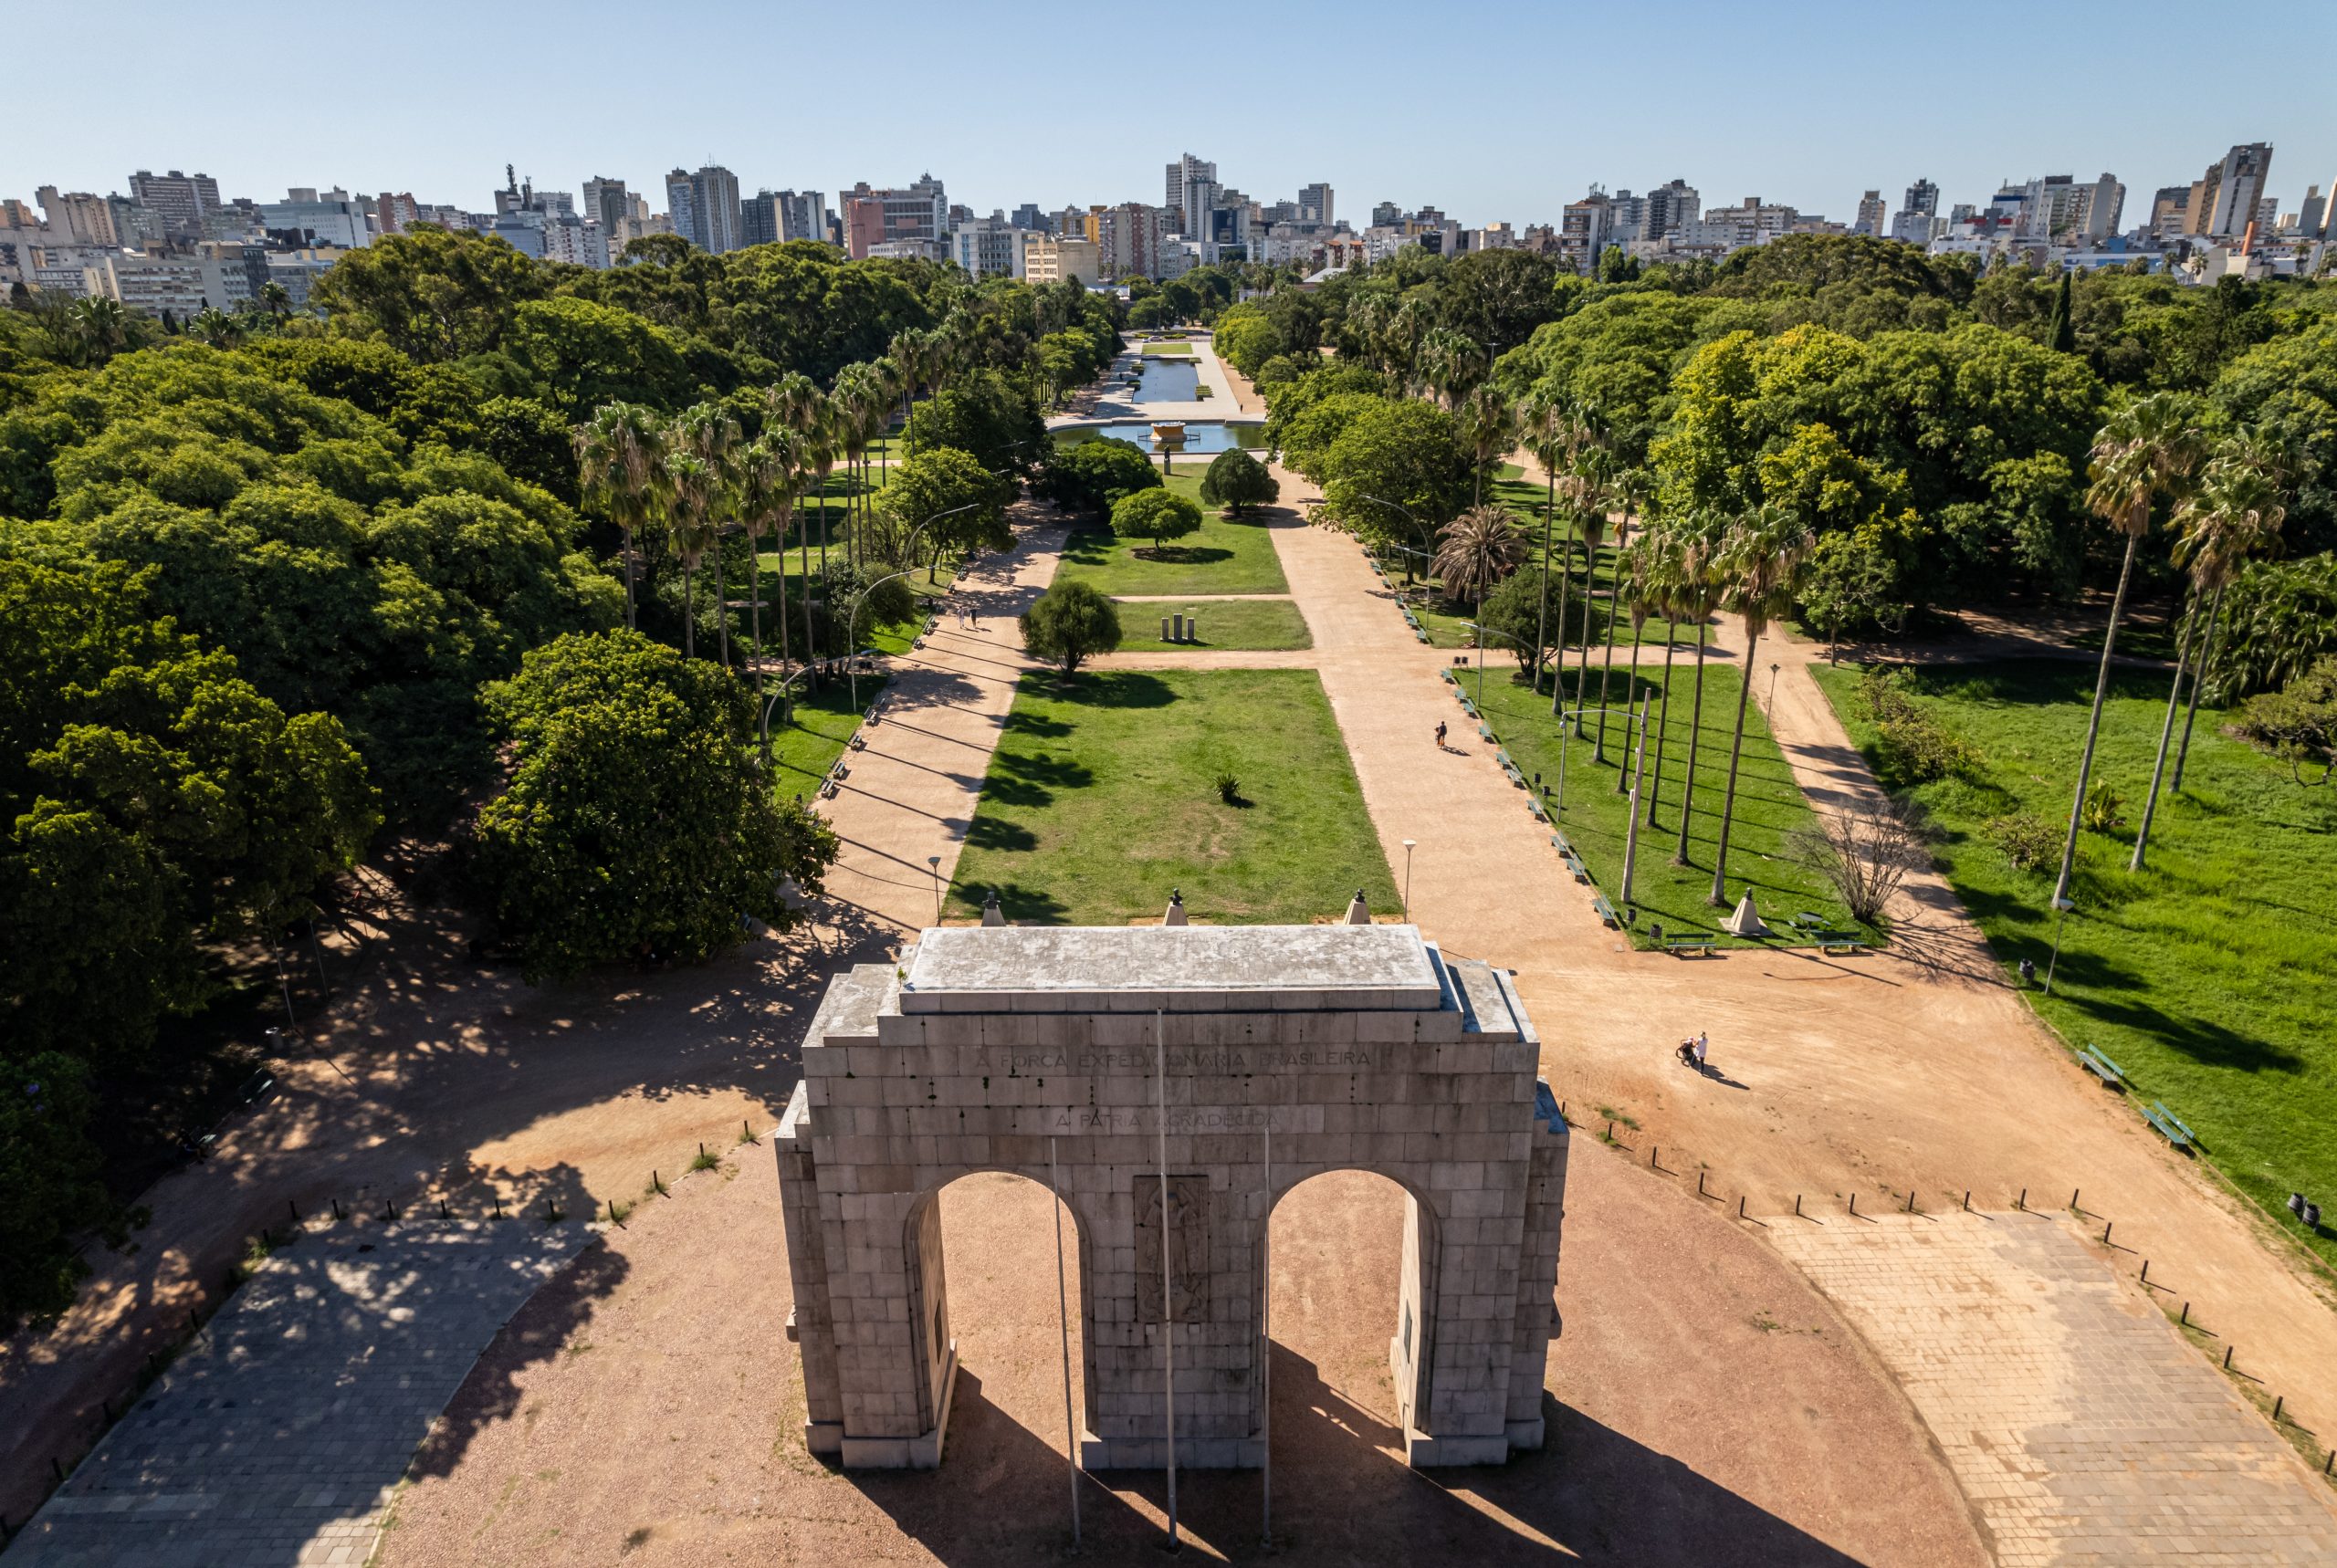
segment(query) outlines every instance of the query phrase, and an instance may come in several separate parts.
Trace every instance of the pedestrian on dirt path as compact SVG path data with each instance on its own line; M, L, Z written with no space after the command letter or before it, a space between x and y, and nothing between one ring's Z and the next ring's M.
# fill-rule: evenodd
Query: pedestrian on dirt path
M1446 749L1447 724L1441 719L1436 726L1434 735L1435 744L1440 750Z
M1708 1039L1705 1033L1700 1030L1694 1043L1693 1055L1695 1067L1701 1072L1704 1071L1707 1064Z

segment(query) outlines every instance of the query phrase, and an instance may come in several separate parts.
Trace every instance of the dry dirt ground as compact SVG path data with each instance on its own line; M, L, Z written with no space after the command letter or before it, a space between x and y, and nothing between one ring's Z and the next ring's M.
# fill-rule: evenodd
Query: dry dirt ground
M1315 1178L1284 1200L1273 1230L1273 1552L1262 1551L1259 1474L1186 1471L1178 1480L1179 1523L1194 1557L1306 1563L1601 1562L1635 1564L1976 1564L1988 1561L1931 1440L1859 1340L1779 1257L1736 1236L1713 1207L1581 1138L1561 1284L1567 1327L1553 1363L1548 1448L1499 1469L1412 1473L1398 1460L1386 1353L1394 1321L1402 1202L1391 1184L1353 1172ZM961 1179L942 1196L952 1315L962 1368L940 1471L841 1474L803 1451L800 1369L781 1333L789 1289L768 1151L746 1146L723 1171L697 1175L611 1233L613 1289L589 1300L550 1290L519 1317L458 1396L396 1505L377 1561L388 1568L473 1563L931 1563L1007 1565L1056 1560L1070 1545L1070 1490L1051 1200L1038 1185L999 1175ZM1085 1561L1151 1562L1165 1528L1161 1475L1115 1471L1079 1483Z

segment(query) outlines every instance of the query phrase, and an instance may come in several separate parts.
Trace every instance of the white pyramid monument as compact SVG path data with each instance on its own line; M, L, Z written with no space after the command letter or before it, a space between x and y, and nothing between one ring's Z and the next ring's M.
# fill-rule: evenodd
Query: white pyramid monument
M1771 935L1770 931L1759 917L1750 890L1744 894L1731 916L1724 923L1723 929L1729 934L1743 937L1758 937Z

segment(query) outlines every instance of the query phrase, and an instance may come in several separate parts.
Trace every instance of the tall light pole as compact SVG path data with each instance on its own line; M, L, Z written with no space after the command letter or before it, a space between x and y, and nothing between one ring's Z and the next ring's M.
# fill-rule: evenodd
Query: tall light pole
M2044 988L2046 994L2050 995L2061 942L2062 927L2067 914L2075 907L2073 901L2066 897L2056 895L2052 901L2053 906L2057 910L2053 946Z
M1412 852L1418 841L1407 837L1401 842L1406 853L1403 906L1405 923L1410 923L1409 900L1411 873Z
M1767 709L1768 720L1773 729L1776 721L1774 702L1776 684L1780 666L1777 663L1772 663L1770 669L1772 680L1768 696Z
M1359 497L1396 511L1406 518L1412 528L1416 537L1422 538L1424 541L1430 538L1420 523L1418 518L1407 508L1397 503L1378 497L1359 493ZM1430 559L1426 550L1411 549L1406 553Z
M1627 917L1631 904L1637 840L1640 823L1638 806L1644 772L1645 752L1645 708L1651 700L1651 694L1642 694L1636 714L1638 731L1632 781L1629 794L1630 818L1627 832L1626 858L1619 891Z
M1511 643L1522 652L1525 651L1525 645L1520 639L1484 626L1481 622L1471 621L1462 623L1471 630L1477 639L1477 706L1482 713L1483 706L1483 691L1484 640L1486 636L1497 637Z
M936 915L935 924L938 927L941 923L943 911L941 884L938 874L938 867L941 858L938 854L927 857L931 869L936 904Z

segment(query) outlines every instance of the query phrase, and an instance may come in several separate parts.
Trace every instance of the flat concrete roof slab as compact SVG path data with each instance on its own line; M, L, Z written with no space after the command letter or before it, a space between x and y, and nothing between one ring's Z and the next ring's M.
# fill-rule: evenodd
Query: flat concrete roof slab
M1446 1004L1436 965L1416 925L1300 925L1074 927L944 927L921 933L898 1000L902 1012L1079 1012L1304 1010L1437 1010Z

